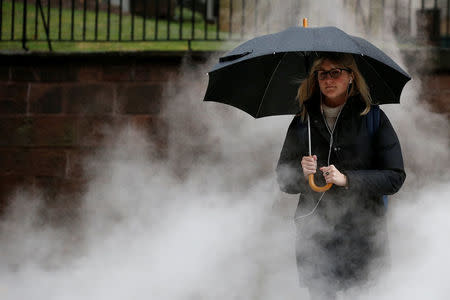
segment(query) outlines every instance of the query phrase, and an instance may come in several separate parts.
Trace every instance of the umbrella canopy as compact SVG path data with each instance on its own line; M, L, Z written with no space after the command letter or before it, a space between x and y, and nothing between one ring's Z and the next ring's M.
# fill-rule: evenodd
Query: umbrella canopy
M299 107L296 100L297 90L302 80L307 77L312 61L318 52L332 52L349 53L353 55L360 71L368 84L372 98L376 104L399 103L401 91L406 83L411 77L387 55L369 42L361 38L349 35L335 27L319 27L313 28L291 27L278 33L261 36L250 40L242 44L220 59L208 74L209 78L208 86L204 100L225 103L236 107L248 113L256 118L275 115L294 114L298 113Z

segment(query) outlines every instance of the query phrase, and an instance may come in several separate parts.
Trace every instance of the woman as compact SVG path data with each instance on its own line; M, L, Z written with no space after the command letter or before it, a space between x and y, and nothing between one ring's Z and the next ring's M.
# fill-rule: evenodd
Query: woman
M405 175L400 145L397 136L386 115L379 109L379 123L375 132L371 132L366 119L372 107L368 87L351 54L323 53L315 59L308 77L301 84L298 91L301 113L295 117L289 127L277 167L277 178L282 191L292 194L301 193L296 215L298 237L296 250L299 275L309 289L312 299L334 299L336 292L362 283L367 280L369 267L382 264L386 242L386 233L383 229L385 209L382 196L397 193L405 179ZM311 190L307 182L309 174L313 174L318 185L333 183L332 188L322 194ZM309 154L307 118L310 122L311 150L312 157Z

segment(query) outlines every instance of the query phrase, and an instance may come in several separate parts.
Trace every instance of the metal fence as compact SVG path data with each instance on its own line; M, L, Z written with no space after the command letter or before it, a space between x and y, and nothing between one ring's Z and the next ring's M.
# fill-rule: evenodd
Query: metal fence
M47 42L51 51L53 42L131 42L186 41L190 47L192 41L222 41L229 40L236 41L244 39L247 35L255 33L256 27L261 34L271 32L271 23L266 21L277 7L270 0L0 0L0 42L22 42L23 49L27 49L27 43L31 41ZM439 46L449 47L449 26L450 0L342 0L342 4L355 15L368 33L372 28L374 19L381 14L373 11L375 5L381 6L382 19L387 14L394 14L396 22L393 26L394 32L400 37L408 37L415 40L426 40ZM306 0L289 1L291 15L277 22L286 22L286 26L298 23L291 19L296 18Z

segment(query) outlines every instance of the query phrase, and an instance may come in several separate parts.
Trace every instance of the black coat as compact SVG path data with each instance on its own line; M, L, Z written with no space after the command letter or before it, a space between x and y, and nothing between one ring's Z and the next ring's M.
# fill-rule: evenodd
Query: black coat
M319 200L321 193L313 192L305 179L301 166L301 157L309 155L308 146L308 135L306 121L302 123L301 117L296 116L290 124L277 166L277 179L282 191L292 194L301 193L296 215L300 236L297 251L298 265L304 279L311 284L319 277L324 277L339 288L350 285L352 281L367 277L368 266L374 257L381 256L379 233L379 226L382 222L385 209L383 203L382 196L397 193L405 179L405 175L400 145L396 134L384 112L380 109L380 124L376 132L370 134L365 116L360 115L366 106L360 98L352 97L347 100L337 120L333 134L333 142L330 148L330 133L321 112L319 99L312 99L304 103L310 117L312 153L318 156L318 168L328 165L328 155L331 148L330 164L334 164L337 169L347 176L348 187L333 186L323 197L312 217L300 217L311 212ZM325 184L321 171L317 170L315 177L316 184L321 185ZM304 247L308 243L313 243L313 246Z

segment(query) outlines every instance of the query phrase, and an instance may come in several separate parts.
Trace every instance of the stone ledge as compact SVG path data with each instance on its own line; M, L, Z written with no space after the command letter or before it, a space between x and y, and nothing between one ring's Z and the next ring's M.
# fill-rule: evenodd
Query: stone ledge
M5 53L0 52L0 66L16 65L17 71L13 72L9 72L8 68L2 67L2 78L9 74L18 77L17 72L20 72L24 77L31 81L38 80L39 74L26 70L20 69L20 66L27 65L31 63L42 65L52 65L62 63L74 63L77 68L80 63L111 64L119 65L133 61L138 65L142 62L150 63L162 63L166 65L179 65L183 60L188 58L195 62L205 62L209 57L222 55L228 51L127 51L125 52L91 52L87 53L77 52L40 52L18 53ZM433 65L427 72L450 72L450 48L434 47L412 47L400 49L402 54L406 59L414 61L418 57L423 57L424 52L431 54ZM88 70L88 77L98 81L100 74L94 74ZM48 75L48 72L44 72L43 76Z
M119 59L150 60L155 60L159 62L168 61L180 62L184 58L190 58L196 60L204 60L211 56L225 53L227 51L148 51L102 52L91 52L87 53L79 52L35 52L16 53L10 53L0 52L0 65L7 65L13 63L27 63L37 58L42 59L43 62L53 61L56 62L67 62L67 59L70 58L87 61L92 60L95 62L101 62L105 60Z

